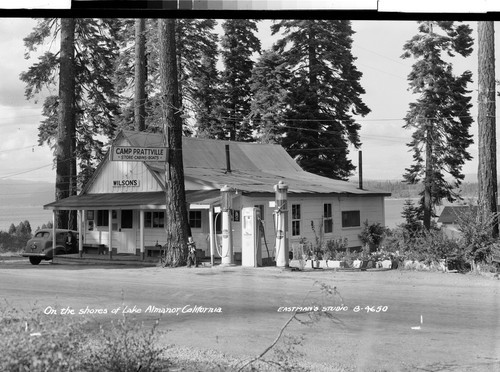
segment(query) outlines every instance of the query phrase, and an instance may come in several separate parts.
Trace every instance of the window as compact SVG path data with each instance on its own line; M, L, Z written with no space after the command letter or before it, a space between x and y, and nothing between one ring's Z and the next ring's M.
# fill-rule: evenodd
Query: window
M97 213L97 226L109 226L109 214L108 210L98 210Z
M133 210L122 210L121 213L121 228L124 228L129 229L133 227Z
M264 209L264 205L260 204L262 205L254 205L254 207L258 208L260 212L260 218L263 222L265 220Z
M301 221L301 205L297 204L292 204L292 236L300 236L301 232L300 233Z
M357 227L361 226L360 221L360 211L343 211L342 214L342 227Z
M164 226L165 212L146 212L145 215L145 220L144 227L147 228L163 228Z
M323 220L324 224L324 233L332 233L333 231L332 207L332 203L325 203L324 206Z
M189 224L191 228L201 228L202 226L202 221L201 223L202 216L202 212L200 211L189 211Z

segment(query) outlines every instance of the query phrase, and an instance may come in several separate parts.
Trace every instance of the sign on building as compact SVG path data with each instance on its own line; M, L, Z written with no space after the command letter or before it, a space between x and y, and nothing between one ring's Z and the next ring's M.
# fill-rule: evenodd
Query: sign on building
M167 159L167 147L142 147L120 146L113 146L111 149L111 161L152 161L165 162Z

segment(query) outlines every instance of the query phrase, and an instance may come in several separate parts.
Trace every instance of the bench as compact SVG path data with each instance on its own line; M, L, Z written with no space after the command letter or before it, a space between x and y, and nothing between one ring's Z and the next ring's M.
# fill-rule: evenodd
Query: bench
M153 246L145 246L144 249L147 257L159 257L162 253L164 250L163 246L157 245Z
M89 254L89 252L93 253L97 253L98 255L105 254L108 252L108 248L103 244L83 244L83 251L85 254Z
M147 257L159 257L165 249L161 246L157 245L159 246L146 246L144 247L145 253ZM196 257L199 261L200 260L205 258L205 252L201 249L196 249Z

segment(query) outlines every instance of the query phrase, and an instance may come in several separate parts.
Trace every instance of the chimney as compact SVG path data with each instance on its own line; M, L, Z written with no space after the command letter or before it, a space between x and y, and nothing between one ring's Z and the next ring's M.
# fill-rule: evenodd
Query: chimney
M230 155L229 143L225 145L226 159L226 173L231 173Z
M358 188L362 190L363 188L363 177L362 158L362 151L359 151L358 154L358 166L359 182L359 186Z

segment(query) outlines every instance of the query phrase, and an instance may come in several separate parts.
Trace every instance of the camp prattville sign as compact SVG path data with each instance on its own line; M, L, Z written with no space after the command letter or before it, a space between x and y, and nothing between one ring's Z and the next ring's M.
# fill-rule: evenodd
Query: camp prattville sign
M111 161L161 161L165 162L167 159L167 147L143 147L121 146L113 146L111 149Z

